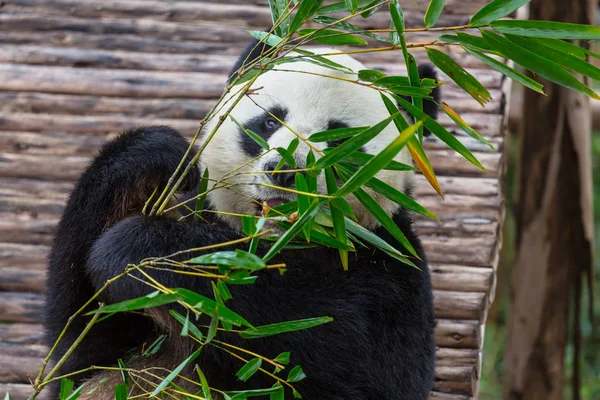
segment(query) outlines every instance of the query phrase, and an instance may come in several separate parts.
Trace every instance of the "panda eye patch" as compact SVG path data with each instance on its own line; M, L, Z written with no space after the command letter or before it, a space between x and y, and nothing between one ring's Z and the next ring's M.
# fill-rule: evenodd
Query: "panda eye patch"
M278 129L281 125L277 120L271 117L267 117L264 123L265 123L265 127L270 130L274 130Z

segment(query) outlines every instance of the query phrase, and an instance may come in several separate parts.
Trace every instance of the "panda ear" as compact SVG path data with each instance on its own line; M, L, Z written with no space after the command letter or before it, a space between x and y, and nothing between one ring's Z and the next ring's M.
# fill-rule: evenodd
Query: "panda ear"
M431 95L432 99L423 99L423 111L433 119L437 119L438 113L438 105L441 99L441 91L439 86L438 86L432 90ZM437 73L432 64L423 64L418 66L418 72L421 79L427 78L437 80ZM424 129L424 135L427 136L431 134L431 133L428 129ZM406 96L402 96L408 101L410 101L410 97Z
M230 84L237 76L237 71L241 68L243 64L247 65L258 59L264 53L272 47L264 43L260 43L259 39L253 39L252 41L237 60L229 75L228 82L226 83Z

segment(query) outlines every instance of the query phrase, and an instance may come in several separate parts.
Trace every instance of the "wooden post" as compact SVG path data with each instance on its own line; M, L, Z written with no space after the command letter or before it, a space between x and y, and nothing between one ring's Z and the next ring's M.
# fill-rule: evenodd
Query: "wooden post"
M517 232L515 264L513 272L504 376L504 399L517 400L550 400L562 398L564 383L564 361L566 345L568 341L570 300L575 298L574 319L576 326L574 333L578 336L582 279L592 269L593 233L591 159L590 149L591 133L589 100L583 96L541 79L547 98L527 90L524 96L523 119L520 141L519 169L516 221ZM592 24L594 13L592 0L532 0L529 19L548 20ZM577 379L574 379L573 399L579 398Z

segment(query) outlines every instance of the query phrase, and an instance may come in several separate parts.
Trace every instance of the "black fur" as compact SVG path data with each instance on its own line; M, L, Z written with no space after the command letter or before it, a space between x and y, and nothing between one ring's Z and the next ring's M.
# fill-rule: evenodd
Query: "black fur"
M335 321L317 328L260 339L244 341L235 335L229 337L230 342L273 358L282 351L291 351L293 364L301 364L308 377L296 386L306 399L426 399L432 386L434 359L432 296L428 268L425 261L417 263L421 271L401 264L384 253L361 247L351 258L349 272L342 271L337 250L319 248L285 252L272 261L287 263L289 272L282 276L276 271L262 272L254 285L229 285L234 298L227 305L255 325L326 315L333 317ZM139 193L149 194L153 185L164 185L186 148L188 143L173 131L164 127L150 127L128 132L107 145L77 183L58 229L50 260L45 323L48 343L54 342L68 318L109 279L122 272L125 266L151 256L164 256L180 250L213 244L239 238L239 233L221 225L181 223L165 217L128 216L144 203L133 201L124 209L123 200L140 199ZM143 316L118 314L97 325L59 372L66 373L92 365L113 365L130 350L157 335L155 323ZM246 384L242 384L233 376L241 364L221 350L206 346L199 362L212 385L224 389L272 385L273 381L259 373ZM124 278L110 286L98 300L112 303L147 294L152 289L131 278ZM209 280L149 269L150 274L168 287L184 287L208 296L212 293ZM88 317L78 317L59 346L54 361L63 354L84 327ZM402 212L394 218L424 261L425 256L419 241L412 230L409 216ZM396 246L400 246L384 229L378 229L376 233ZM186 184L190 188L197 183L198 175L195 171ZM114 219L125 218L111 226ZM78 384L85 376L77 376ZM140 192L140 180L145 185Z

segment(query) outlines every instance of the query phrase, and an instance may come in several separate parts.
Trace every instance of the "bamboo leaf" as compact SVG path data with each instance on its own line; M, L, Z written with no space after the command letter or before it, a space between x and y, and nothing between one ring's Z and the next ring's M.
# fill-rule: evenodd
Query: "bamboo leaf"
M358 8L358 0L344 0L345 5L347 10L352 14L356 13L356 12Z
M426 27L429 28L433 27L439 18L445 3L445 0L431 0L424 17L424 22Z
M508 58L514 61L518 64L534 72L539 75L560 85L571 89L595 99L600 99L600 97L593 91L568 72L551 60L545 58L495 33L487 31L482 31L482 34L486 41L503 53Z
M511 13L529 2L531 0L494 0L478 11L471 19L468 26L477 27L487 25L494 21Z
M268 143L261 137L257 134L250 130L246 128L239 122L230 114L229 116L231 119L238 127L240 129L254 141L265 150L270 150L270 147Z
M476 50L470 48L466 46L462 46L464 50L504 75L506 75L514 81L519 83L541 94L545 94L542 89L543 85L507 65L488 56Z
M379 0L378 0L374 0L370 2L366 6L362 8L361 17L366 19L373 15L376 12L387 2Z
M202 393L204 397L208 400L212 400L211 392L210 387L206 378L204 374L198 365L195 365L195 370L199 378L202 389Z
M205 314L215 317L219 320L238 326L242 326L253 327L246 320L236 313L232 311L223 305L219 305L213 300L187 289L181 288L177 288L175 289L171 289L175 294L179 295L182 301Z
M415 59L410 53L406 52L405 58L405 62L407 66L408 76L410 84L414 89L420 90L420 78L417 65ZM411 95L411 100L413 105L420 110L423 110L423 99L417 95ZM423 138L424 131L422 126L418 126L418 133L419 141L422 142ZM431 91L428 89L426 89L429 95ZM392 92L396 93L395 91Z
M126 383L122 383L115 386L115 400L127 400L128 396L127 397L128 391L128 386Z
M466 147L440 124L428 115L423 112L424 111L419 110L410 103L400 97L396 97L397 102L416 118L424 120L424 126L441 140L477 167L484 171L486 170L481 164Z
M483 106L487 102L492 98L488 90L475 78L463 68L459 65L450 57L444 53L438 50L430 48L426 48L429 59L441 70Z
M301 367L301 366L297 365L290 371L288 375L287 382L298 382L306 378L306 376Z
M275 34L262 31L251 30L247 31L250 35L262 42L267 44L269 46L274 47L278 45L283 39L279 36Z
M308 137L309 141L317 143L320 142L326 142L339 140L354 136L364 131L370 127L346 127L344 128L339 128L315 133Z
M458 43L468 47L477 49L486 53L491 53L499 56L503 55L491 46L481 37L465 34L461 32L456 32L456 35L441 35L438 39L438 41L446 43Z
M253 376L258 370L262 364L262 360L259 358L255 358L246 362L244 366L237 371L236 375L240 381L245 382Z
M166 388L188 364L196 359L200 354L202 347L200 347L180 364L174 369L172 371L155 389L150 395L149 397L154 397L159 394L162 390Z
M390 37L392 44L397 45L401 43L401 38L404 32L405 24L403 12L398 0L391 0L389 4L389 9L391 16L391 20L392 29L395 29L396 32L391 32Z
M293 51L304 56L301 60L312 63L317 65L336 70L352 73L350 69L325 57L319 55L307 50L303 49L295 48ZM301 59L295 58L293 60L299 60Z
M289 33L293 33L297 31L300 26L317 11L323 2L323 0L302 0L299 7L297 12L292 21L290 25Z
M330 211L335 235L338 240L344 243L347 242L347 237L345 224L344 213L339 209L335 207L330 207ZM328 194L332 195L336 193L338 189L335 177L332 168L330 167L325 169L326 185ZM348 251L344 250L339 250L340 257L344 271L348 269Z
M311 328L333 321L333 318L325 316L324 317L312 318L290 321L260 326L242 331L240 332L240 336L245 339L253 339L271 336L282 333L296 331Z
M304 39L308 39L319 43L335 45L363 45L367 44L367 41L351 34L346 34L340 31L331 29L317 29L312 28L308 29L301 29L298 34Z
M407 146L412 158L418 168L423 174L431 185L442 198L444 197L443 193L430 163L418 139L415 137L410 140ZM394 123L398 131L402 131L409 126L402 113L398 113L397 105L392 102L386 95L381 94L381 97L390 115L395 114Z
M393 201L404 208L425 216L439 221L438 217L430 211L405 194L393 187L375 177L373 177L363 185L384 196L388 199ZM341 163L336 167L343 168L346 173L350 175L356 173L357 169L344 163Z
M176 294L167 294L156 291L145 296L107 305L101 307L86 314L89 315L99 313L104 313L108 314L127 311L133 311L143 309L150 308L172 303L181 300L181 297Z
M288 1L286 0L269 0L270 13L272 18L272 24L274 27L275 34L281 37L285 36L288 32L289 28L289 16L282 19L282 18L287 7Z
M335 28L343 30L349 32L355 33L369 37L378 41L389 42L389 40L379 35L370 32L364 29L351 24L345 21L341 21L336 18L325 16L319 16L312 19L319 24L335 26Z
M410 126L403 131L385 148L375 156L346 181L342 187L337 191L337 196L342 197L347 195L358 189L373 177L399 153L405 146L411 137L414 136L418 129L422 125L422 121L419 121L415 124Z
M303 226L309 222L314 216L318 209L319 204L319 200L315 199L309 207L305 213L301 214L296 222L284 233L280 237L271 247L267 253L263 258L264 262L266 262L276 255L285 245L289 242L301 231Z
M345 1L340 1L321 7L315 14L329 14L343 12L347 10L346 3ZM368 5L373 0L357 0L357 8L362 8Z
M315 164L315 168L323 168L332 165L346 156L344 155L354 152L375 137L394 119L395 115L391 115L391 116L363 132L346 141L329 152L328 152L322 157L317 160Z
M308 193L308 186L304 175L300 174L295 174L295 183L297 192L298 212L300 214L304 214L308 209L310 205L310 197L300 192ZM307 241L310 242L311 223L306 223L303 228L304 235Z
M386 76L385 74L379 71L375 70L371 70L365 69L367 70L361 70L358 72L358 76L359 80L366 82L373 82Z
M71 393L73 392L74 386L74 381L71 380L67 378L62 378L60 384L59 399L62 400L66 400Z
M223 265L241 268L251 270L253 271L262 269L266 267L265 262L259 257L255 255L238 249L234 251L221 251L199 256L186 261L189 264L196 264Z
M344 161L350 164L363 165L370 161L373 157L375 156L361 151L357 151L347 155L344 159ZM410 165L402 163L392 160L386 165L381 169L387 170L402 171L415 171L414 167Z
M201 332L197 327L197 326L192 323L189 323L189 333L191 333L196 339L200 340L203 338L203 334ZM176 311L171 309L172 310L169 310L170 315L174 318L179 322L183 324L186 322L187 318L182 315ZM167 335L161 335L164 336L163 341L166 336ZM156 353L156 351L155 351L149 355Z
M600 54L595 53L585 48L576 45L569 42L558 39L548 38L540 38L532 37L528 39L538 43L545 46L549 47L553 49L576 57L582 60L586 60L586 55L596 58L600 58Z
M595 80L600 80L600 69L591 64L572 55L560 51L535 41L530 38L521 37L510 34L505 34L506 38L524 48L541 55L545 58L551 60L561 66L570 70L591 78Z
M443 102L442 107L446 114L470 136L478 141L487 145L493 150L495 149L492 144L484 138L465 122L449 105Z
M600 27L587 25L549 21L521 20L503 20L492 22L491 25L497 31L507 34L545 38L585 40L596 40L600 39Z

